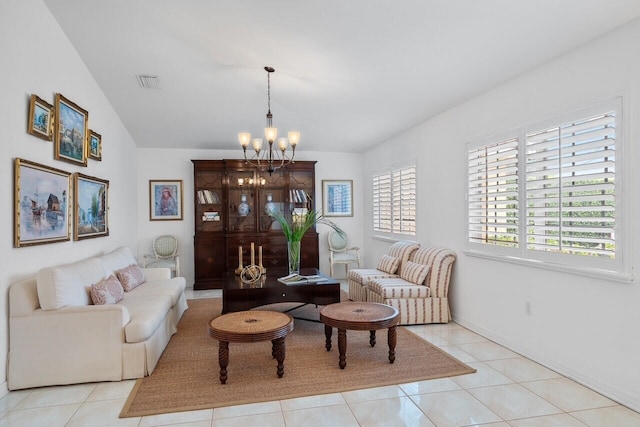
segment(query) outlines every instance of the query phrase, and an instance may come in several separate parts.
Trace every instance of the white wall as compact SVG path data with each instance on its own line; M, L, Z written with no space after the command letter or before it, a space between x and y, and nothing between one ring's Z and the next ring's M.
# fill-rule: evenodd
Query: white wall
M43 2L39 0L22 0L0 3L0 56L2 63L0 70L0 114L1 119L0 133L2 166L0 170L0 192L3 196L0 206L3 225L0 229L0 327L0 366L6 366L8 343L8 288L11 283L33 275L44 266L71 262L127 244L137 252L136 227L136 202L135 181L136 147L116 114ZM110 236L79 241L63 242L29 247L13 248L14 199L13 194L13 160L17 157L71 172L78 172L110 181L109 205ZM103 162L89 160L87 168L53 159L53 144L26 133L30 94L36 94L53 105L55 92L61 93L66 97L89 111L89 126L103 135ZM6 387L6 374L4 368L0 372L0 396Z
M624 95L624 135L630 165L640 164L640 151L634 148L638 141L637 124L640 120L640 58L637 45L640 40L640 20L636 20L626 26L491 91L446 112L389 141L365 155L364 181L368 180L372 171L388 163L389 153L402 149L418 151L419 224L418 241L428 245L442 245L454 249L459 257L455 267L450 296L455 321L569 376L635 409L640 409L640 370L636 367L640 356L640 308L640 288L637 283L625 284L605 280L471 257L464 254L466 246L466 177L465 144L469 141L601 100ZM640 199L637 194L639 173L627 170L629 178L623 193L630 219L635 219ZM370 263L387 247L367 237L364 244L375 249L368 252ZM626 236L636 243L640 241L638 229L630 220ZM636 268L640 264L638 252L626 253ZM532 316L525 313L525 301L532 303ZM365 230L369 230L371 219L369 214L365 219ZM371 203L365 199L364 210L370 213Z
M151 246L153 238L158 235L168 233L178 236L181 268L181 274L186 278L188 286L193 286L194 280L193 246L194 242L193 168L192 159L240 159L243 151L239 150L192 150L170 149L139 149L138 166L138 228L139 244L138 255L141 260L144 253L151 253ZM357 154L308 152L299 149L296 153L296 160L316 160L316 209L320 209L322 201L322 179L354 180L354 217L333 218L348 234L351 245L362 247L363 231L362 225L363 197L365 190L362 186L362 156ZM149 221L149 180L183 180L184 194L184 213L182 221ZM320 269L328 272L328 251L327 236L329 229L326 225L318 225L320 243ZM344 275L343 270L338 267L337 272Z

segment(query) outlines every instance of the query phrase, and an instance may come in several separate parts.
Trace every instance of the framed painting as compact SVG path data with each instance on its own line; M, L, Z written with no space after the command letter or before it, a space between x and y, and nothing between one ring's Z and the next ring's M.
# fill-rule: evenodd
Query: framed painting
M87 143L88 141L88 152L89 158L100 161L102 160L102 139L101 135L94 131L90 129L88 138Z
M183 180L149 180L150 202L150 220L183 220Z
M331 217L349 217L353 216L353 180L322 180L322 186L323 208L322 212L324 216Z
M54 110L52 105L43 100L36 95L32 94L30 101L28 124L27 132L32 135L45 140L50 141L52 140L52 136L53 114Z
M74 236L75 240L105 236L109 236L108 217L108 199L109 181L76 173L74 183L75 194Z
M69 206L71 194L71 174L67 172L22 159L16 157L14 175L14 248L33 245L51 243L70 240L70 225Z
M55 99L54 138L54 159L66 161L84 166L87 166L87 158L88 112L66 98L57 92Z

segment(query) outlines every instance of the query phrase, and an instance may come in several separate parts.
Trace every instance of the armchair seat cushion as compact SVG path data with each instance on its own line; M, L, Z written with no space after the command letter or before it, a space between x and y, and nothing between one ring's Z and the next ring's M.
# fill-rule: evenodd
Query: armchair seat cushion
M396 274L389 273L376 269L353 269L349 270L348 277L349 280L352 280L363 285L367 285L371 279L389 278L395 278L400 277Z
M387 279L375 279L370 282L368 287L369 291L368 295L371 302L377 302L384 303L385 299L400 299L429 298L431 294L429 287L422 285L418 285L411 283L399 278L391 278Z

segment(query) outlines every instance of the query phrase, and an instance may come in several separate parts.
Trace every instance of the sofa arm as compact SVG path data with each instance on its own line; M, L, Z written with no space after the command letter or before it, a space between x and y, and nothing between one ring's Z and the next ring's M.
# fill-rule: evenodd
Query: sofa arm
M432 297L447 298L451 275L456 258L455 252L451 250L442 248L428 248L430 261L429 264L431 267L425 282L430 289Z
M69 307L46 311L38 309L28 316L11 316L9 327L9 358L7 380L9 390L52 385L102 381L122 380L122 356L124 337L123 325L129 322L129 313L126 307L115 304L111 305Z
M168 268L163 267L159 268L144 268L142 269L148 282L156 280L171 279L171 270Z

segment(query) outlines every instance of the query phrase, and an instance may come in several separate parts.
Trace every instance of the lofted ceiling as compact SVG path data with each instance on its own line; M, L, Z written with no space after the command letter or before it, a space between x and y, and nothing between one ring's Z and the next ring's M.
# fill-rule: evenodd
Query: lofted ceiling
M139 147L215 149L238 149L237 132L246 131L262 136L267 108L267 74L262 67L271 65L276 71L271 76L271 108L278 131L299 130L303 134L298 150L361 152L465 100L482 93L640 16L640 0L319 0L44 0ZM142 89L138 84L137 75L158 75L160 89Z

